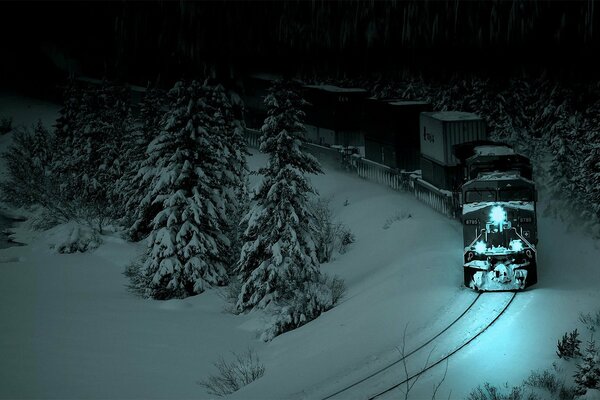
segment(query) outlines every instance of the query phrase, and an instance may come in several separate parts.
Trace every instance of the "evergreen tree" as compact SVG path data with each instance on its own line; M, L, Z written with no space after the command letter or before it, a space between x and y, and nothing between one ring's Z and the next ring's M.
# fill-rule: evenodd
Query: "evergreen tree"
M305 174L321 173L321 168L316 159L301 150L301 139L305 130L302 122L304 115L302 108L304 101L290 82L277 82L265 100L269 112L262 129L260 150L269 156L267 166L258 171L264 178L253 199L253 207L244 218L244 243L237 270L243 283L237 304L239 311L290 301L292 296L302 293L304 287L319 280L320 274L311 227L313 216L309 206L310 197L316 193ZM314 291L303 291L309 298L306 303L315 300ZM304 322L317 316L305 315ZM294 318L297 326L302 318Z
M133 282L144 286L144 295L158 299L184 297L200 293L210 286L224 284L226 277L224 256L229 252L229 243L222 231L225 217L225 212L219 190L220 180L219 162L223 152L218 138L205 123L207 108L202 87L196 81L188 85L179 82L169 93L171 104L164 118L163 129L148 147L148 164L141 170L151 189L144 200L147 204L160 205L160 210L153 220L153 230L149 237L147 258Z
M147 146L160 134L164 112L166 104L166 96L164 92L158 89L148 88L143 96L140 106L139 118L135 128L130 130L130 136L126 141L123 151L124 157L128 162L123 175L119 183L119 191L121 195L121 202L124 206L123 215L125 224L128 228L128 235L132 240L137 241L148 235L151 230L153 218L159 210L156 206L143 201L149 190L149 180L144 180L140 171L147 163Z
M231 251L227 265L233 265L239 257L241 249L241 233L239 227L242 217L247 208L248 201L247 180L246 144L244 135L242 122L235 117L231 103L223 87L219 85L212 87L205 83L204 88L207 95L206 104L208 108L206 124L211 128L223 146L223 155L221 159L221 195L225 202L226 216L227 214L225 231L231 243Z
M574 376L574 380L576 385L576 390L577 394L585 394L588 389L600 389L600 359L595 346L595 341L591 337L587 345L581 361L577 366L577 370Z
M99 87L83 87L76 83L70 82L65 91L65 103L55 126L56 136L61 145L52 165L52 173L63 182L62 188L66 201L77 205L71 208L77 209L77 215L73 215L73 219L84 219L101 232L104 223L120 214L120 204L116 182L122 174L126 162L121 151L123 141L132 125L128 94L125 88L112 86L105 82Z

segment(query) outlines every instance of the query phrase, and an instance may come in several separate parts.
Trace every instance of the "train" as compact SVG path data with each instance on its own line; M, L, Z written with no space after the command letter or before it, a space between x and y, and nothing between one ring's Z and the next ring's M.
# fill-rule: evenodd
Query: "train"
M510 291L523 290L537 283L537 228L536 209L537 193L530 160L517 152L508 144L489 141L485 121L476 114L459 111L432 111L431 105L423 101L381 100L371 97L366 90L358 88L342 88L330 85L305 85L303 94L309 103L306 112L307 142L313 145L342 149L353 148L358 157L386 169L388 175L396 173L412 177L410 187L421 200L435 198L431 205L440 204L439 198L450 199L452 211L450 215L460 220L463 227L463 254L464 286L476 291ZM243 97L248 109L246 123L258 127L266 113L261 101L274 77L265 74L254 76L249 82L249 90Z
M532 178L532 167L529 159L515 152L513 148L505 144L490 142L473 142L456 146L456 152L461 155L462 164L464 168L465 180L461 187L461 220L463 228L464 257L464 285L476 291L493 291L522 290L537 283L537 251L536 247L538 240L536 214L537 191Z

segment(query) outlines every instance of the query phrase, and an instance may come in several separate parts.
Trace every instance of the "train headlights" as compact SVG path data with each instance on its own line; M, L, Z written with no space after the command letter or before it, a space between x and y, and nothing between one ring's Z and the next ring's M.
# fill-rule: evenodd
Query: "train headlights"
M507 217L506 211L500 206L496 206L491 209L490 218L492 223L500 226L506 221Z
M482 254L486 252L487 246L485 242L481 241L480 241L475 244L475 251L480 254Z
M511 240L510 245L511 250L515 252L519 252L523 250L523 242L519 239L515 239L517 240Z

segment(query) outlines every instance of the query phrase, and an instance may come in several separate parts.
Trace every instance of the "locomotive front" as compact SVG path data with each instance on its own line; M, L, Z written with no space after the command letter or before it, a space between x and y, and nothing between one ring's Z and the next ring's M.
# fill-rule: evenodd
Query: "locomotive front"
M520 290L537 283L537 260L536 196L535 185L531 180L523 176L519 170L492 171L478 170L475 177L462 185L462 214L464 245L464 282L466 286L476 290L487 291Z

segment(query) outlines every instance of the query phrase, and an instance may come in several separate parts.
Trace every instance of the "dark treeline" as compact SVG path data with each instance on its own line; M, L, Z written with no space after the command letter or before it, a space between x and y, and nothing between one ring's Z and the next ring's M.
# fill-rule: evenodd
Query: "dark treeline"
M2 38L7 76L31 77L57 70L55 64L87 75L140 83L163 81L166 86L183 76L190 78L216 74L221 82L234 78L243 70L268 68L300 73L351 75L376 72L390 73L409 66L436 74L469 70L512 73L525 67L536 71L542 68L580 76L584 72L592 73L598 68L592 56L599 47L600 39L594 28L599 26L597 5L592 1L546 1L524 0L500 1L313 1L133 2L4 3L0 7L9 24L3 24Z

